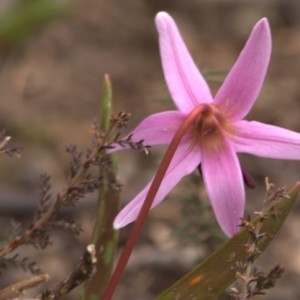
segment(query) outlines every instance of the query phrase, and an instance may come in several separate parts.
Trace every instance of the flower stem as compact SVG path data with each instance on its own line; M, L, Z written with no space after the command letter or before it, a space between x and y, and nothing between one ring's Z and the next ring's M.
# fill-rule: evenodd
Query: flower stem
M126 266L134 246L138 238L145 220L160 186L169 166L179 144L183 137L186 133L190 127L190 126L203 110L205 108L205 104L201 104L192 110L187 116L179 127L172 140L160 164L149 190L135 223L118 261L117 265L106 290L103 296L102 300L110 300Z

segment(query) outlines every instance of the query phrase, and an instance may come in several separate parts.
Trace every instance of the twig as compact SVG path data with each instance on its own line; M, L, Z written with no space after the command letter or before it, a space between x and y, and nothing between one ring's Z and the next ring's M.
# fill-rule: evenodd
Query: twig
M9 299L11 299L20 295L24 290L35 287L41 283L45 282L49 280L49 275L45 273L38 275L18 282L10 285L4 289L0 290L0 300Z
M89 244L79 262L75 268L70 275L63 280L63 281L53 288L47 290L35 299L44 300L54 300L58 299L68 293L73 289L92 277L96 271L96 265L97 261L95 253L95 247L93 244Z
M122 112L117 115L111 116L110 125L108 129L105 133L99 131L98 127L92 124L93 146L92 150L88 154L83 162L76 168L76 172L70 176L68 185L62 194L58 194L55 202L44 211L39 214L37 219L23 232L17 236L2 248L0 250L0 259L13 251L21 245L33 240L46 226L49 221L53 218L61 207L70 204L72 199L74 199L74 191L80 191L80 190L89 178L85 178L85 177L91 166L95 165L99 160L99 156L103 154L102 150L113 147L113 144L122 143L116 139L110 140L110 136L113 128L120 128L125 126L128 120L129 114ZM134 148L140 149L144 149L142 141L135 143L129 137L125 143ZM1 138L1 132L0 134L0 153L1 151L1 145L4 146L9 142L4 139L4 143ZM95 189L95 182L93 186Z
M22 148L18 147L9 147L8 145L11 139L11 136L7 136L5 133L5 129L0 132L0 155L2 154L6 154L10 156L14 156L18 158L22 157L21 156Z
M82 178L91 165L93 164L100 150L103 145L98 145L98 147L95 147L90 155L86 159L77 171L76 175L72 178L63 194L58 194L57 199L53 205L49 207L47 211L40 215L40 216L33 225L26 230L20 235L16 237L10 242L1 249L0 250L0 259L15 250L16 248L25 243L34 237L36 232L53 217L60 208L65 205L69 198L70 191L75 188L76 188Z

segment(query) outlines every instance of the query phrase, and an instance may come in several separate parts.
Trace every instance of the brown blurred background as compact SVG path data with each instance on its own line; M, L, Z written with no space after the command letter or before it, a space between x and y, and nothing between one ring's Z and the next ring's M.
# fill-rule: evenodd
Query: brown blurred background
M228 71L242 48L254 24L262 17L268 17L272 29L273 47L271 62L263 90L248 118L300 131L300 2L296 0L253 1L199 0L110 0L76 0L65 3L70 8L66 15L43 26L17 44L0 41L0 128L5 128L15 143L26 148L21 160L0 157L0 210L3 217L2 228L11 217L23 222L30 217L38 199L38 180L41 173L46 171L53 177L53 194L58 193L64 186L68 164L68 157L64 150L66 145L76 142L81 149L89 144L89 126L92 120L97 117L103 74L109 72L113 85L114 112L124 111L132 113L128 131L151 113L173 108L171 101L164 101L168 96L161 69L156 32L153 19L157 11L166 10L174 17L190 50L201 69L211 75L216 71ZM194 183L187 179L174 190L165 202L152 212L115 299L131 299L146 300L152 298L186 272L220 243L220 239L213 240L210 245L182 241L173 237L173 230L183 218L180 213L180 199ZM278 263L286 267L286 272L275 288L264 299L300 299L300 205L298 202L279 235L258 262L266 269ZM79 237L69 237L60 232L53 237L53 246L43 252L24 249L21 255L32 255L52 277L49 285L64 277L71 269L89 238L96 199L96 195L92 195L79 204L79 208L65 211L66 216L78 220L85 230ZM257 183L256 190L247 191L247 213L259 208L264 195L264 177L269 176L272 181L280 186L291 185L300 178L300 162L263 159L242 155L243 164L254 177ZM124 203L132 198L153 174L163 153L163 149L155 149L147 160L142 153L134 152L119 153L119 179L123 185L122 199ZM15 279L27 276L13 269L6 277L0 279L1 287ZM1 17L8 13L8 9L18 1L1 0ZM128 229L124 229L121 238L121 243L125 242ZM219 85L214 79L210 84L214 92ZM210 217L208 221L213 228L215 221ZM202 181L195 174L197 185ZM68 298L74 300L75 293ZM222 73L216 79L223 79Z

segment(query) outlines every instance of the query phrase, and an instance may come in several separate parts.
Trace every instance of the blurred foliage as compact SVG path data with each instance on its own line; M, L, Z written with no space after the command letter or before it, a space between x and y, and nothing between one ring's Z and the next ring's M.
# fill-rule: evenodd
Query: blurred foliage
M1 50L13 47L18 45L43 26L56 19L68 15L70 12L70 5L67 1L44 0L24 0L14 5L0 17L0 48Z

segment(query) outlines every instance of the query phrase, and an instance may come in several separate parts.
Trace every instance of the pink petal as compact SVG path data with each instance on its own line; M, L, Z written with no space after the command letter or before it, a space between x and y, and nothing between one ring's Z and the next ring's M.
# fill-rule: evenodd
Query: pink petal
M283 159L300 159L300 134L296 132L279 127L254 121L247 121L243 120L236 122L236 135L233 139L235 143L235 148L237 152L242 152L264 157Z
M134 142L138 142L142 140L144 145L162 145L170 143L176 131L180 125L183 121L185 115L180 112L176 111L167 111L151 115L142 121L129 135L132 135L132 139ZM113 149L109 150L109 153L119 150L131 148L127 145L124 147L117 145ZM126 139L127 137L123 138Z
M217 148L204 148L202 151L202 166L203 178L216 218L222 229L230 237L238 231L238 224L240 224L244 210L245 196L242 173L237 156L233 149L232 145L228 141L224 140L222 145Z
M267 19L264 18L256 24L247 42L239 57L218 92L215 98L215 102L227 116L233 120L242 119L249 111L253 105L261 89L265 77L271 54L271 37L269 25Z
M200 164L201 159L200 149L196 146L188 143L184 143L179 146L175 155L172 161L155 198L153 203L152 208L159 204L165 197L181 179L181 178L190 173ZM117 229L121 228L134 221L135 221L141 208L151 184L152 180L129 204L125 206L117 216L114 221L114 228Z
M132 140L137 141L144 140L144 144L153 145L158 145L169 144L174 136L175 133L180 125L184 121L185 115L180 112L176 111L166 111L164 112L158 113L151 115L142 121L132 132Z
M181 37L181 36L175 23L171 16L164 12L159 12L155 19L158 32L159 32L159 42L161 59L166 82L173 100L180 111L187 113L200 103L212 103L212 97L208 85L197 68Z

